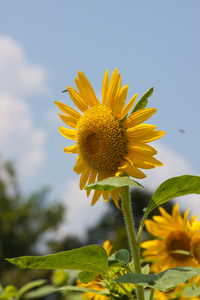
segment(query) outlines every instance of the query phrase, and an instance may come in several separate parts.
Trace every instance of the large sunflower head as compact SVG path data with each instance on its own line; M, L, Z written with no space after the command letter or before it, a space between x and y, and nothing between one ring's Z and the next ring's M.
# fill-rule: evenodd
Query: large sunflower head
M80 189L82 189L88 184L93 182L97 179L98 181L113 176L123 176L124 173L135 178L144 178L147 176L139 169L151 169L157 166L162 166L162 163L154 157L157 152L154 148L146 143L156 140L163 136L166 132L157 130L155 125L141 124L152 116L156 112L156 108L147 108L136 111L127 117L129 112L136 100L137 94L133 96L125 107L128 90L128 85L121 87L121 76L116 69L113 73L109 83L109 75L107 70L103 78L102 93L102 103L99 102L90 83L84 74L80 70L75 81L78 91L69 86L67 88L69 95L79 110L79 112L63 103L55 102L60 109L64 114L59 114L60 118L73 129L59 127L60 133L68 139L74 140L75 144L64 149L65 153L74 153L78 155L74 170L77 174L81 174L80 183ZM92 200L93 206L102 194L106 202L110 195L118 206L119 196L119 189L110 192L102 191L95 191ZM87 191L88 197L91 191Z
M193 259L190 254L190 246L193 234L191 228L192 224L194 223L197 216L193 216L188 222L188 216L189 210L186 211L183 216L180 214L178 204L175 204L172 210L172 215L168 214L162 207L158 207L162 216L154 216L152 220L146 220L145 223L147 231L158 238L153 240L143 242L141 245L144 250L142 255L146 258L154 261L151 266L151 271L157 273L170 268L182 266L193 266L197 267L197 265Z

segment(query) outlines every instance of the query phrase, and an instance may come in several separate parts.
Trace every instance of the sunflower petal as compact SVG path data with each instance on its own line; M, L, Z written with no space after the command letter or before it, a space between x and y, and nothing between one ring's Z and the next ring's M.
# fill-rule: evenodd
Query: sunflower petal
M117 97L114 109L114 111L117 116L120 115L121 112L123 108L126 101L127 96L128 92L128 85L127 85L123 87L122 87L119 92L118 97Z
M107 102L107 96L109 84L109 73L107 69L104 75L102 86L102 105L106 106Z
M59 128L59 132L65 137L69 139L71 139L75 140L76 133L77 131L73 129L68 129L61 126Z
M76 163L73 169L74 172L79 175L80 174L83 172L84 172L85 169L87 169L87 167L85 167L85 165L81 159L79 155L76 160Z
M76 145L72 145L74 146L71 146L64 148L64 152L67 153L71 153L78 154L78 151Z
M130 176L134 178L136 178L141 179L146 177L146 176L142 171L137 168L133 166L132 166L129 162L127 166L124 170L124 172L128 174Z
M81 175L79 183L80 190L81 189L82 191L85 186L87 182L89 177L90 177L91 170L90 169L85 167L85 168L82 174Z
M157 110L156 108L147 108L145 109L139 110L133 113L124 121L123 126L123 127L128 128L133 127L141 123L142 123L152 116Z
M122 120L128 113L134 104L138 95L138 93L134 95L122 111L120 116L120 120Z
M70 116L66 116L61 114L58 114L62 121L66 124L71 127L76 128L77 120L78 119L74 119L74 118Z
M79 71L78 72L78 80L76 77L75 82L80 93L82 97L85 101L85 103L91 107L98 105L98 101L99 102L93 89L89 81L86 76L85 76L83 72Z
M73 88L68 86L67 89L70 96L72 100L79 110L83 112L88 109L88 106L82 98L80 94L74 89Z
M92 171L90 175L90 177L88 181L88 186L91 182L92 184L95 180L97 175L97 172ZM86 190L86 194L88 198L91 192L91 190Z
M72 108L68 106L67 105L57 101L55 101L55 103L59 108L62 112L70 116L78 121L81 115L75 110Z

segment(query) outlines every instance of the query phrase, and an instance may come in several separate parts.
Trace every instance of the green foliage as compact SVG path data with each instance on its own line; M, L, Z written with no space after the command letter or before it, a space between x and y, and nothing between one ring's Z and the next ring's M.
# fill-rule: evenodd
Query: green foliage
M108 259L106 250L99 245L90 245L92 246L87 246L80 248L54 254L50 255L40 256L26 256L15 258L7 259L10 263L14 264L18 267L24 269L24 268L45 269L61 269L78 270L82 270L96 273L101 274L107 274L107 268L108 270L107 261Z
M43 254L39 249L38 244L46 246L44 235L50 230L54 232L63 219L64 213L64 207L55 200L53 204L48 200L49 188L43 188L29 196L22 195L18 182L16 172L13 164L9 162L0 162L0 235L1 239L0 248L0 280L4 286L11 282L15 285L20 286L31 280L38 278L36 273L30 271L23 276L20 272L21 272L5 261L5 257L12 257L30 254Z
M149 204L147 211L147 213L151 212L153 209L162 204L174 198L190 194L200 194L200 177L198 176L186 175L181 175L183 176L175 177L171 178L162 183L157 189L154 194Z
M2 300L14 300L12 299L19 300L25 294L32 289L39 287L45 284L46 282L46 280L37 280L28 283L18 290L15 286L11 285L6 286L4 290L1 291L0 298Z
M132 272L129 266L129 252L125 249L121 249L113 254L113 255L109 257L108 261L108 265L109 269L110 267L119 266L125 269L129 272Z
M110 177L103 180L92 183L85 187L85 190L92 190L92 189L96 190L100 190L111 191L117 188L123 187L126 186L138 187L143 188L143 186L139 183L134 180L130 179L128 176L124 176L122 177Z
M135 112L136 111L143 109L147 106L148 102L148 98L152 95L154 88L155 87L153 87L149 89L143 94L134 107L131 113L131 114Z
M200 269L192 267L176 267L178 268L174 268L166 270L157 274L145 274L129 273L121 276L115 279L114 281L120 283L130 283L140 285L144 287L149 287L153 289L156 289L162 292L165 292L170 290L174 288L181 283L184 282L189 279L200 274Z

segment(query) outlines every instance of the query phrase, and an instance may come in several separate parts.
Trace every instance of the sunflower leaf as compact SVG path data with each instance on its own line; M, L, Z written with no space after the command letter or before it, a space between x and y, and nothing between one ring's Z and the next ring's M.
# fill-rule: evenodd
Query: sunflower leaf
M68 291L72 290L70 291L84 292L88 292L100 295L109 297L110 295L109 291L106 289L105 289L102 291L89 288L80 287L76 286L66 286L53 290L56 291Z
M160 185L155 192L148 206L147 213L150 213L153 209L162 204L174 198L190 194L200 194L200 176L186 175L181 175L183 176L174 177L167 180Z
M199 268L189 267L176 267L178 268L174 268L166 270L157 274L146 274L128 273L117 278L113 281L120 283L130 283L140 285L144 287L149 287L153 289L156 289L162 292L165 292L170 290L174 288L178 285L192 277L200 274L200 270Z
M142 185L135 181L131 179L127 176L122 176L124 177L110 177L103 180L92 183L85 187L85 190L92 190L92 189L96 190L100 190L111 191L117 188L118 188L126 186L132 186L137 187L144 188Z
M128 250L124 249L121 249L113 254L113 255L109 257L108 262L108 266L109 268L115 266L120 266L125 268L128 272L132 272L132 271L129 266L129 254Z
M153 86L152 88L148 89L140 98L134 107L131 113L131 114L135 112L136 111L143 109L147 106L148 102L148 98L152 95L154 88Z
M91 245L80 248L54 254L42 256L26 256L8 259L7 260L11 263L22 269L28 268L37 269L63 269L78 270L82 270L96 273L101 274L107 274L108 264L108 260L107 253L105 249L99 245Z
M99 273L90 272L86 271L82 271L78 274L78 278L82 283L87 284L95 279L99 274Z

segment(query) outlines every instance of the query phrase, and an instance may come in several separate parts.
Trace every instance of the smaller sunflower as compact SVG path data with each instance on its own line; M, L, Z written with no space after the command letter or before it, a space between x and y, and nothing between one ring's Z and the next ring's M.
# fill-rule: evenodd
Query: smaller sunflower
M168 214L162 207L158 207L162 216L154 216L152 220L146 220L145 223L148 232L155 236L159 238L141 243L141 247L145 249L142 254L146 259L154 260L151 266L151 271L157 273L165 270L170 268L182 266L192 266L197 267L196 263L193 259L190 254L190 245L192 238L192 232L191 227L197 216L193 216L188 222L188 216L189 210L186 211L183 216L180 213L178 204L175 204L172 210L172 215Z

